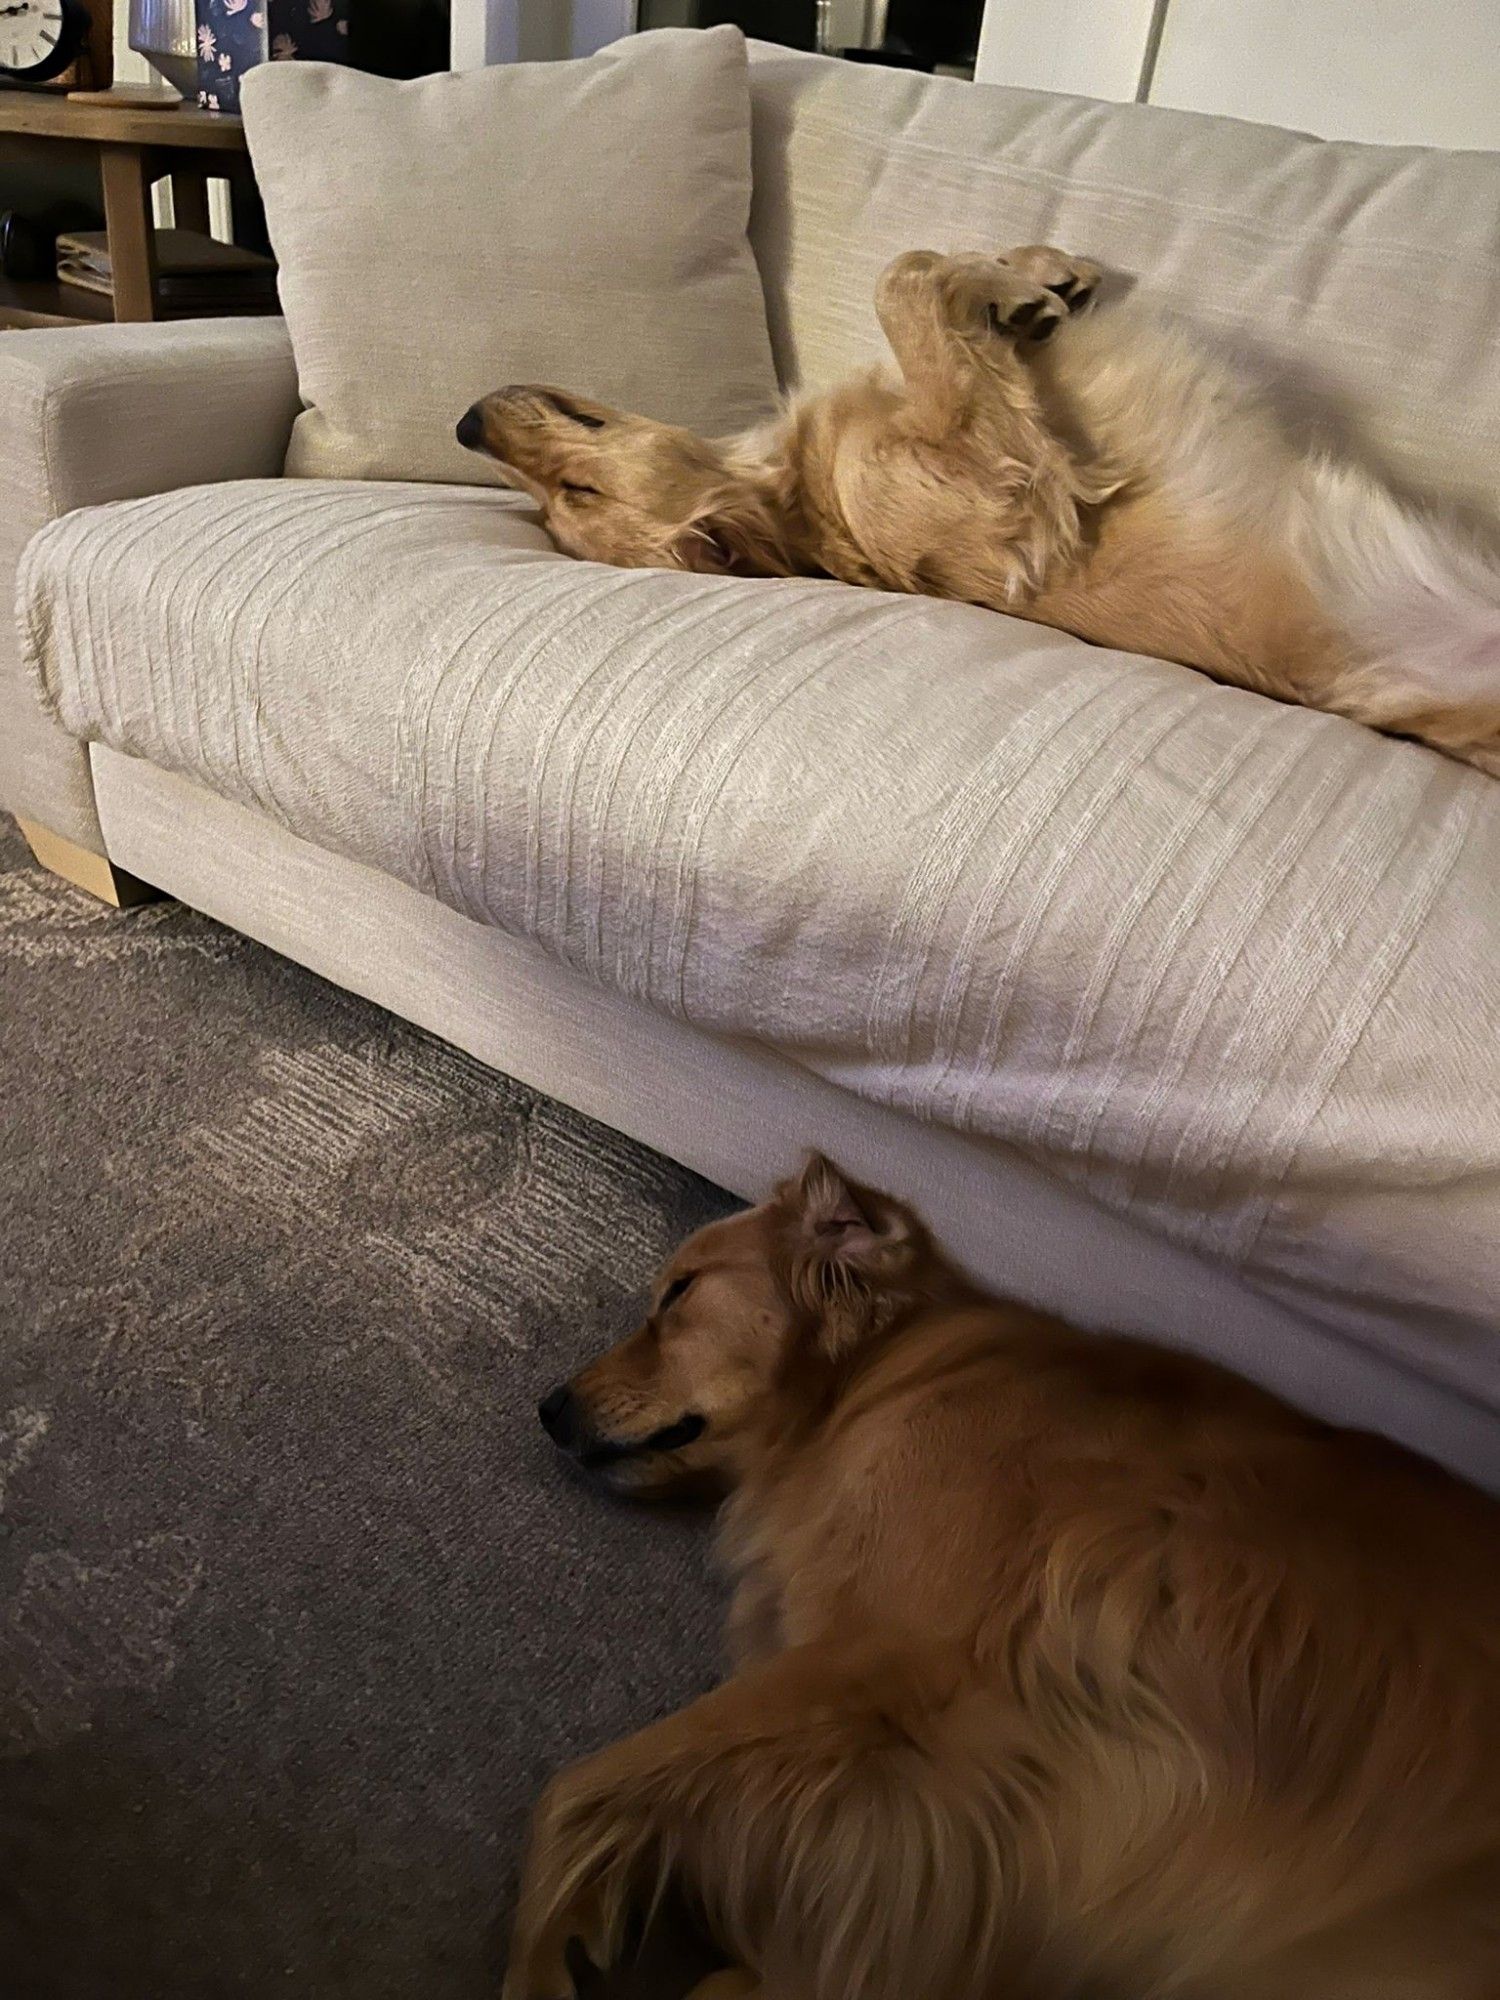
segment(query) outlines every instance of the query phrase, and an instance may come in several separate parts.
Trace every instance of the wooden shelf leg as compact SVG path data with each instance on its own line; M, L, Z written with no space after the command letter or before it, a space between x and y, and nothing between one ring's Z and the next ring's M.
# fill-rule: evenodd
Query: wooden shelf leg
M162 893L115 866L109 860L62 837L41 824L17 815L17 822L35 858L43 868L121 910L159 899Z
M141 147L105 144L100 146L100 166L113 285L115 319L121 322L148 321L156 319L156 262L149 187Z
M173 201L174 227L206 234L211 233L207 179L203 170L196 166L179 166L172 169L170 177Z

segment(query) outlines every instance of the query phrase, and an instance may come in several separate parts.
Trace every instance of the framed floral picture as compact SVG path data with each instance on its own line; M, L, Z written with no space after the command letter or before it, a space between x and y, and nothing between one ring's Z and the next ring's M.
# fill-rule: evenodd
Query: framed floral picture
M348 60L348 0L196 0L198 91L198 105L209 110L238 111L241 78L251 67L268 60L306 59L341 62Z

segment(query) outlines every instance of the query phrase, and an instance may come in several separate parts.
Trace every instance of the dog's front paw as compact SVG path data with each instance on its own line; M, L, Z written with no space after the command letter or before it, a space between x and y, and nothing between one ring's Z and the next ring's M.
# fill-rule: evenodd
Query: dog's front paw
M560 1912L532 1936L519 1924L505 1973L501 2000L575 2000L595 1989L599 1972L612 1958L607 1926L595 1899L585 1897Z
M502 2000L576 2000L577 1988L564 1959L527 1953L519 1960L512 1954L502 1987Z
M1087 260L1074 257L1049 245L1031 245L1010 249L999 254L998 262L1017 276L1045 289L1061 302L1066 314L1082 312L1092 303L1103 275L1101 267Z
M1001 267L997 270L985 303L989 331L1001 337L1038 342L1047 341L1068 315L1068 305L1052 288Z

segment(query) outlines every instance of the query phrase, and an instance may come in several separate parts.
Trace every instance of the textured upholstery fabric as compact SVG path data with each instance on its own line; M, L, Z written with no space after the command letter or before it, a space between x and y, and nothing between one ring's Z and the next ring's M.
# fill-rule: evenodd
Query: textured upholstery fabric
M85 754L37 706L29 679L21 670L9 605L21 551L43 522L78 506L214 479L265 475L279 466L297 404L290 349L282 322L264 319L10 332L0 341L0 589L8 603L0 626L0 805L38 820L66 838L98 851L100 842Z
M892 255L918 244L948 250L1049 240L1138 277L1143 295L1226 341L1316 417L1360 440L1386 469L1423 492L1461 501L1500 522L1500 153L1454 153L1340 143L1205 115L932 79L754 46L755 190L753 229L782 373L812 386L828 383L881 348L871 305L875 275Z
M643 34L581 61L509 65L396 83L327 64L267 64L250 74L243 89L246 130L280 266L280 286L308 411L298 419L286 468L297 475L442 479L494 485L496 469L455 444L454 423L472 400L509 382L552 382L697 428L734 428L764 414L776 392L759 279L746 234L750 197L750 138L745 46L737 29Z
M809 1147L820 1147L858 1177L916 1202L967 1269L1008 1296L1028 1299L1081 1325L1139 1332L1218 1360L1331 1421L1387 1433L1500 1493L1500 1383L1465 1396L1424 1372L1444 1334L1417 1322L1394 1359L1320 1318L1318 1302L1284 1286L1277 1296L1098 1203L1009 1147L972 1139L859 1098L762 1045L709 1034L580 976L523 940L465 917L380 871L298 839L261 813L219 799L196 782L100 745L91 752L101 819L111 850L127 868L229 926L434 1033L493 1067L644 1142L747 1198L759 1199ZM455 1285L509 1260L491 1232L455 1241L450 1209L433 1217Z
M780 585L601 570L560 560L519 502L446 486L249 481L90 510L46 527L26 559L24 615L34 668L66 730L120 748L523 940L644 1020L673 1016L854 1093L912 1134L913 1192L935 1158L974 1157L966 1230L1009 1184L979 1162L1019 1157L1260 1292L1265 1309L1372 1353L1370 1380L1500 1410L1500 1003L1500 786L1417 748L977 611L808 583ZM1320 143L1172 112L984 90L765 51L752 64L756 188L752 233L785 377L822 383L875 351L871 285L884 258L918 241L955 246L1050 238L1139 273L1162 302L1264 359L1412 485L1500 515L1500 161ZM57 395L26 335L0 342L0 421L24 434L26 531L71 505L274 468L291 422L291 375L285 342L254 359L242 329L109 329L110 355L48 334L67 381ZM1225 1316L1250 1372L1316 1375L1327 1347L1301 1352L1251 1313ZM14 803L16 714L78 773L58 727L0 677L0 774ZM588 1056L613 1065L616 1096L595 1107L640 1132L651 1108L625 1038ZM378 899L350 916L366 985L406 1009L411 977L380 966ZM641 352L629 315L578 336L615 366ZM721 1119L709 1170L738 1185ZM943 1167L934 1201L958 1207L963 1170ZM557 1035L598 1036L597 1019L579 1004ZM312 952L289 918L270 927L285 949ZM1089 1234L1090 1286L1113 1252ZM481 990L453 1018L488 1020Z
M1423 749L972 608L807 582L774 583L607 569L559 558L526 508L500 496L390 484L246 482L78 513L48 527L29 550L22 581L36 667L68 730L149 759L520 937L600 984L711 1031L765 1042L858 1095L963 1132L1011 1142L1060 1176L1370 1343L1475 1396L1498 1396L1494 1300L1500 1291L1500 1053L1493 967L1500 959L1500 784Z

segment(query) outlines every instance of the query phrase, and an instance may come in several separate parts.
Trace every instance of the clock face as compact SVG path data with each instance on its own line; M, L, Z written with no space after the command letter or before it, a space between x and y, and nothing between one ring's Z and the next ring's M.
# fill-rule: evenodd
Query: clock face
M65 11L64 0L0 0L0 74L11 74L22 80L42 80L64 69L75 57L79 38L71 8Z

